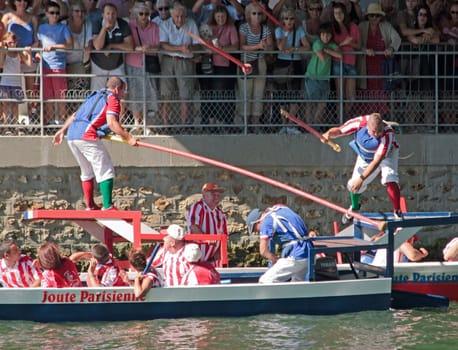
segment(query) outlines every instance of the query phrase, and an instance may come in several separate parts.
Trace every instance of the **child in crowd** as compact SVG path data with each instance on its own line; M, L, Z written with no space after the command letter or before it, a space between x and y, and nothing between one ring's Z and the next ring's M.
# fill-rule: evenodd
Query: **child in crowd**
M0 121L0 124L17 124L18 108L18 104L24 97L24 92L21 85L21 64L23 63L28 66L32 66L32 62L31 47L25 47L23 51L9 51L8 48L17 48L17 40L16 35L12 32L8 32L3 35L1 42L1 47L7 50L0 51L0 66L3 69L0 81L0 106L2 113ZM11 130L6 130L5 135L12 134Z
M53 1L49 1L45 7L45 14L49 23L44 23L39 26L37 36L43 49L42 55L43 65L43 96L45 100L52 99L64 99L67 91L67 80L65 76L55 76L57 75L66 74L66 54L65 50L73 49L73 41L71 32L69 28L66 24L59 22L60 10L59 4ZM55 119L64 118L66 114L65 103L58 103L58 116L55 118L53 106L55 102L45 102L45 124L47 124Z
M332 57L340 59L342 56L338 45L332 41L333 34L333 30L330 23L325 23L320 25L319 34L319 38L314 42L312 47L313 53L307 67L305 85L306 96L312 101L308 102L306 106L306 114L309 119L312 114L312 106L315 105L315 100L327 100L330 89L330 79L332 64ZM324 110L326 106L326 102L318 102L312 118L307 122L312 123L320 123Z

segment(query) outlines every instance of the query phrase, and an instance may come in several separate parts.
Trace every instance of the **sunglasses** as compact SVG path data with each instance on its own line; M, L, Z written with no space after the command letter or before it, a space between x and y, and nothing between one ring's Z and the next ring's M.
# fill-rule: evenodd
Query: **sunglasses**
M453 15L457 15L458 13L458 11L451 11L449 12Z
M261 12L252 12L251 15L256 16L254 15L260 16L264 13Z
M428 17L428 14L423 12L419 12L418 15L418 16L423 17Z
M368 17L376 18L380 18L382 16L379 14L369 14Z
M138 15L141 16L148 16L149 14L150 13L143 12L139 12Z
M51 15L60 15L60 12L49 11L48 13Z
M158 11L168 11L170 8L171 7L158 7Z
M283 18L283 20L291 20L289 21L295 20L295 17L285 17L287 18Z

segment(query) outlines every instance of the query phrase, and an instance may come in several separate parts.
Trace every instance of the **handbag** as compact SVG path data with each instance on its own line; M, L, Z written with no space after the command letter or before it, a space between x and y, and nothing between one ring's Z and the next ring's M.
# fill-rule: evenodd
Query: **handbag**
M145 55L145 71L152 74L159 74L160 72L160 65L158 56ZM136 27L137 35L139 42L140 46L142 46L142 42L139 34L138 27Z
M382 74L384 77L383 86L383 90L387 92L391 92L397 89L402 83L402 78L400 78L401 72L400 65L394 57L387 57L381 62L382 68Z
M145 57L145 68L146 72L154 74L159 74L160 72L160 65L159 60L157 56L153 56L147 55Z
M207 75L212 74L214 73L213 64L212 54L203 54L201 57L201 67L202 73Z
M294 72L293 63L291 60L287 65L283 65L278 62L286 62L283 60L277 60L273 69L273 75L275 75L274 82L277 84L283 85L288 83L292 80L291 76Z

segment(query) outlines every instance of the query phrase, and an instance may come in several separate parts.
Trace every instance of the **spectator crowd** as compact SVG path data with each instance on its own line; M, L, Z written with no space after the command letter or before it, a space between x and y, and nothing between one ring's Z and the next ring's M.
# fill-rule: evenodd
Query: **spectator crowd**
M61 124L75 107L68 100L86 97L89 92L104 87L108 76L118 76L127 82L127 103L123 104L125 118L129 117L133 132L145 124L148 117L156 118L160 127L156 131L169 134L180 131L175 127L193 124L195 117L210 131L216 131L219 125L229 126L243 120L249 127L247 132L262 133L264 124L282 124L278 111L282 107L311 125L334 124L358 114L377 112L383 115L390 115L389 99L400 90L407 97L416 97L415 111L407 113L397 122L430 126L434 124L434 97L437 87L435 78L439 77L439 94L449 97L442 103L439 124L456 125L454 98L458 60L454 53L458 38L458 2L450 0L335 0L263 0L131 1L109 0L0 0L2 48L0 52L0 113L1 135L16 132L7 125L19 125L19 104L29 118L35 112L37 103L30 102L41 90L43 102L43 125ZM194 38L193 34L252 67L252 74L246 75L230 60L219 52L211 51ZM361 98L374 101L360 104L356 101Z

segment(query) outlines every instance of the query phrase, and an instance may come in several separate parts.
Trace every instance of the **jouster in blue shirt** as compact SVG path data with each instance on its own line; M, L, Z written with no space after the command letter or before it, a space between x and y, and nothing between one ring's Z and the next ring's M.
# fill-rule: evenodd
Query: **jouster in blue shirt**
M260 232L260 240L267 240L271 239L276 244L280 245L283 249L282 253L282 257L286 257L289 256L295 259L304 259L308 258L308 252L306 242L307 237L308 239L308 231L306 226L301 217L289 208L280 204L268 209L266 214L261 223Z
M288 207L280 204L267 209L263 213L258 209L253 209L248 216L246 220L250 234L254 231L260 233L260 254L270 261L271 266L259 279L259 283L274 283L292 281L303 281L308 270L308 261L310 241L308 237L309 233L305 224L300 216ZM271 241L282 246L282 255L279 259L270 249Z

